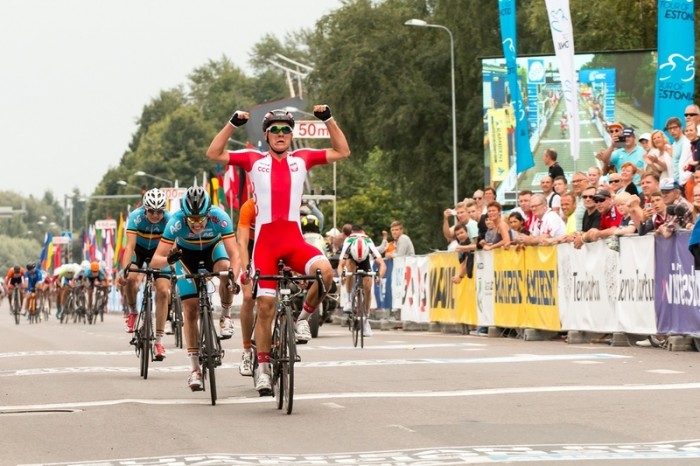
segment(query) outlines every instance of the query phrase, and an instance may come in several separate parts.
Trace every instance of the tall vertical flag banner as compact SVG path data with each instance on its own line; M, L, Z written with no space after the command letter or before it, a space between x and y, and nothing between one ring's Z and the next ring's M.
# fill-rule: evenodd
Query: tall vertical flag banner
M664 128L668 117L681 117L685 107L693 102L695 66L694 0L678 0L676 1L658 1L658 60L656 78L654 109L654 128Z
M516 121L515 135L516 169L518 174L534 166L534 160L530 145L530 139L527 118L527 114L518 82L516 59L517 48L516 31L516 0L499 0L499 8L501 35L512 105L514 109Z
M574 61L574 44L573 29L569 6L569 0L545 0L555 52L558 61L560 78L567 116L570 141L570 152L574 161L578 160L580 149L580 133L578 103L578 85Z

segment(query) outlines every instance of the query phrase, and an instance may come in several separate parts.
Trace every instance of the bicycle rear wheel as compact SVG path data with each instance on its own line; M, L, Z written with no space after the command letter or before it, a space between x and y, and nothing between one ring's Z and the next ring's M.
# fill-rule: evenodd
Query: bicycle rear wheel
M286 319L285 315L278 314L275 321L271 343L271 348L270 355L272 370L272 381L271 381L273 393L276 401L277 409L282 409L285 395L284 388L282 381L282 368L285 349L284 340L284 323Z
M359 335L360 347L363 348L364 346L364 334L365 310L365 301L364 292L361 288L358 292L358 298L356 303L357 307L356 310L358 317Z
M211 309L207 307L203 310L202 317L202 331L200 349L204 347L203 362L203 380L208 378L210 395L212 405L216 405L217 395L215 369L217 365L216 362L217 355L216 338L217 338L216 331L213 325Z
M15 323L17 325L19 325L20 321L20 309L19 294L16 290L13 294L14 297L12 306Z
M179 294L175 286L173 292L171 295L172 308L171 321L172 328L175 339L175 345L179 348L183 348L183 320L182 303L179 297Z

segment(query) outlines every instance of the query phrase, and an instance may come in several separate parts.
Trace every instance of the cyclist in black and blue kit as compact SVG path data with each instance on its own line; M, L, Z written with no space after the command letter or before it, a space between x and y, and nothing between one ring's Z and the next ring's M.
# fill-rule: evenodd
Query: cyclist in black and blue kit
M199 262L203 262L206 270L211 272L226 271L231 267L235 278L240 275L240 259L231 219L225 211L217 206L212 206L210 197L202 187L194 186L189 188L181 201L181 210L175 212L166 227L157 249L153 257L152 265L155 269L164 267L173 262L176 274L195 273L199 270ZM188 382L190 389L196 391L202 389L202 380L198 349L198 310L197 291L192 280L182 279L177 282L178 289L183 305L185 324L185 340L192 369ZM220 324L221 339L229 339L233 334L233 327L230 315L234 292L228 288L228 280L222 280L219 289L222 309Z
M25 292L25 296L34 295L36 292L37 284L43 281L43 276L40 270L36 268L36 264L32 262L27 264L26 268L25 277L25 283L26 287ZM24 299L25 312L29 311L28 307L30 299Z
M122 271L132 263L138 268L153 257L167 223L171 217L170 212L166 211L166 196L161 190L154 188L145 193L143 197L143 205L130 213L127 224L127 242L121 264ZM155 280L156 298L156 319L155 332L154 359L160 361L165 358L165 350L162 344L166 320L170 288L169 276L161 275ZM124 293L129 312L126 321L126 329L128 333L133 333L137 315L136 306L138 289L144 275L136 273L129 274L126 280L121 273L117 280L117 284L124 287Z

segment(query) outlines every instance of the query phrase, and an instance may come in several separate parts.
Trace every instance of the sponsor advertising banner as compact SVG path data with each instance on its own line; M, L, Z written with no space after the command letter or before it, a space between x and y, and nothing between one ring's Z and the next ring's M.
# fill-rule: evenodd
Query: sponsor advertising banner
M502 181L508 173L509 167L509 157L508 130L510 126L509 119L505 109L489 109L488 111L490 164L491 168L491 181Z
M497 327L522 327L525 319L524 307L525 285L525 251L496 249L493 253L494 275L494 322Z
M655 296L657 320L658 333L685 334L700 334L700 294L696 283L693 257L688 250L689 232L678 232L667 239L659 236L655 236L655 260L656 264L655 287Z
M416 322L429 322L429 288L428 283L430 263L427 256L409 256L394 258L394 267L392 275L392 281L393 307L401 310L401 320Z
M654 306L654 235L624 237L620 244L620 257L616 296L619 327L623 332L642 334L652 334L656 332L656 316Z
M430 273L430 315L429 320L434 322L466 324L471 323L476 324L476 302L473 291L476 283L474 278L463 277L459 284L452 283L452 277L457 276L460 270L457 253L452 252L441 252L429 255Z
M599 332L611 332L617 330L616 302L615 297L618 259L616 252L609 249L604 240L584 244L581 249L576 249L569 243L558 245L559 295L559 310L562 328L566 330L587 330Z
M525 298L523 327L548 330L557 330L561 329L559 314L557 294L557 249L553 246L545 247L531 247L525 248Z
M477 311L477 326L483 326L494 325L494 272L493 253L490 251L476 251L475 256L476 297Z

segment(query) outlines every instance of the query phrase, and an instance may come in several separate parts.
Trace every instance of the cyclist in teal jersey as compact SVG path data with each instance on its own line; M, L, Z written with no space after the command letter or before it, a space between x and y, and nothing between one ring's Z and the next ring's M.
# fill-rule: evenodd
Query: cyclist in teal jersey
M162 237L153 257L152 265L155 269L165 267L170 263L174 263L176 275L198 272L200 262L204 262L204 268L209 272L227 271L231 267L235 278L240 275L240 259L231 219L225 211L217 206L212 206L210 197L202 187L194 186L189 188L181 201L181 210L175 212L166 226ZM185 340L192 369L188 382L190 389L196 391L202 389L201 369L199 364L198 331L198 310L197 291L192 280L180 279L177 284L183 307L185 323ZM233 334L233 326L230 316L230 312L233 299L233 291L228 288L228 280L222 279L219 288L222 310L220 323L221 339L229 339Z

